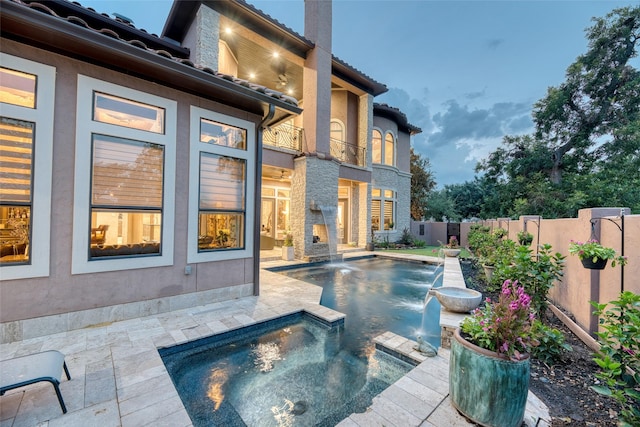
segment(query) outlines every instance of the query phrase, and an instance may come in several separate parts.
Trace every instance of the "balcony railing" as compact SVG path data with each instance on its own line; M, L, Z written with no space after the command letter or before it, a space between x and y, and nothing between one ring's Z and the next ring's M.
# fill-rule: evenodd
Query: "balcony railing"
M281 124L275 127L265 129L263 135L263 144L297 151L302 151L302 147L303 129L294 126L290 124Z
M366 166L366 148L335 139L331 138L330 141L330 154L334 157L344 162L362 167Z

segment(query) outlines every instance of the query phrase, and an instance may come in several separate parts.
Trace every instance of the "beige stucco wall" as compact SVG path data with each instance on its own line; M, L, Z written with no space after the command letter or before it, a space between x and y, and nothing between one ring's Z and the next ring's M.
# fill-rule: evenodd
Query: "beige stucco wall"
M187 252L187 224L185 210L188 205L189 142L189 107L194 105L257 123L261 118L220 104L133 77L3 39L1 48L3 52L55 67L57 71L55 109L51 233L50 276L45 278L0 281L0 323L8 322L115 305L164 297L183 295L232 286L244 286L253 282L253 258L197 264L192 264L192 274L185 275ZM178 106L177 117L176 184L175 195L176 211L174 261L172 266L89 274L71 275L72 222L73 212L76 95L78 73L83 75L175 100ZM247 230L254 226L248 223ZM252 233L246 233L251 239Z
M508 230L509 239L517 240L517 233L525 229L534 236L531 248L536 248L538 243L551 245L554 253L558 252L565 256L564 277L549 291L549 298L553 303L572 314L579 325L586 331L593 332L598 328L598 319L592 315L593 308L588 302L593 301L604 303L617 299L622 289L640 294L640 251L640 215L630 215L628 207L623 209L624 217L620 216L621 208L593 208L580 210L577 218L557 219L542 219L534 215L520 217L518 220L500 219L483 221L482 223L494 229L499 227ZM622 233L620 228L624 228L624 255L628 257L628 263L624 268L620 266L612 267L610 263L603 271L585 269L577 256L570 255L568 250L571 240L582 241L595 238L605 246L614 248L618 254L622 254ZM438 239L444 242L443 236L446 232L446 224L438 222L412 222L412 233L430 244L437 244ZM467 247L469 230L473 223L461 223L461 244ZM425 224L425 236L418 236L419 224ZM591 224L592 218L595 223L593 234Z

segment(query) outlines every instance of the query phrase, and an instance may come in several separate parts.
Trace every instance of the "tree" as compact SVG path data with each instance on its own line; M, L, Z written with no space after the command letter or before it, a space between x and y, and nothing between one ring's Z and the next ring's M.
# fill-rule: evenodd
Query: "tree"
M535 104L533 113L537 138L543 140L548 144L552 166L550 172L551 182L558 185L561 181L566 158L572 151L573 162L586 162L588 167L596 153L590 150L604 135L612 135L615 130L632 122L640 110L640 73L628 64L637 54L636 45L640 37L640 7L627 7L614 10L603 18L594 18L594 25L586 31L590 49L567 68L566 81L559 86L548 89L547 96ZM615 139L604 145L615 143Z
M592 26L587 29L588 51L567 68L565 83L549 88L546 96L534 105L533 116L536 129L532 135L505 136L502 145L476 167L476 173L484 173L479 180L492 189L483 195L482 216L491 217L536 214L551 218L573 216L582 208L590 206L628 206L635 212L640 206L640 179L638 172L640 165L640 72L629 63L637 55L637 46L640 35L640 7L627 7L612 11L603 18L594 18Z
M411 217L415 220L421 220L424 216L425 208L429 194L435 188L436 183L430 170L430 164L428 159L423 157L419 153L415 153L413 146L410 150L410 159L411 185Z

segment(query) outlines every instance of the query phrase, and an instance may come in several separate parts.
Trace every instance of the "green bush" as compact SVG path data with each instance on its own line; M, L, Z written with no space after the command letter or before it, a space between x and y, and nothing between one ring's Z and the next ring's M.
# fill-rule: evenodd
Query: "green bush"
M397 243L405 245L412 245L414 241L413 237L410 232L408 228L405 227L402 232L402 234L400 238L397 242Z
M412 244L417 248L423 248L426 246L426 242L422 240L416 239L414 239Z
M601 332L596 332L602 349L595 355L594 360L600 368L600 372L595 376L601 381L600 385L592 386L593 390L601 394L614 398L622 407L619 426L640 426L640 339L640 296L626 290L620 295L619 299L606 304L591 303L596 309L593 313L600 317ZM609 304L613 307L605 310Z
M532 308L538 317L543 318L546 312L548 305L547 297L549 289L562 277L565 257L559 253L553 253L551 245L544 244L539 246L537 256L533 254L532 250L527 246L518 245L513 248L513 252L504 257L497 263L492 282L509 279L515 279L523 286L532 299Z
M538 342L537 346L533 347L531 352L534 357L543 362L549 365L561 360L564 353L572 351L572 347L567 343L566 344L564 334L559 330L548 326L542 323L540 320L536 319L533 324L531 330L532 337Z

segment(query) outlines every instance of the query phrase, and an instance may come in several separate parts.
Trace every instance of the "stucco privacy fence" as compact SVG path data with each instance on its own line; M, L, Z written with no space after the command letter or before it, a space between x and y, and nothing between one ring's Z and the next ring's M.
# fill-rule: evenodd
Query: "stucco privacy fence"
M505 218L473 222L464 222L459 224L459 240L462 246L468 246L468 234L472 225L477 224L488 226L492 229L502 228L508 231L508 238L517 241L517 232L524 231L531 233L534 237L531 247L535 249L540 244L550 243L554 252L559 252L566 256L563 280L550 290L549 299L554 305L571 313L579 326L590 333L597 331L598 325L598 317L592 315L593 309L589 302L594 301L604 303L617 299L622 290L640 293L640 244L640 215L630 215L630 208L606 207L579 210L577 218L545 219L535 215L521 216L517 220ZM571 240L583 241L594 239L628 257L628 265L613 268L609 265L603 270L593 270L585 269L577 256L571 256L568 250ZM437 245L441 242L447 242L449 237L448 232L455 228L444 222L411 222L411 232L414 237L423 240L429 245Z

